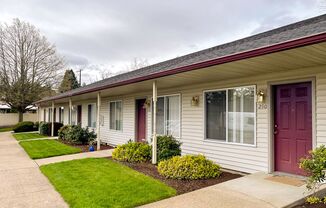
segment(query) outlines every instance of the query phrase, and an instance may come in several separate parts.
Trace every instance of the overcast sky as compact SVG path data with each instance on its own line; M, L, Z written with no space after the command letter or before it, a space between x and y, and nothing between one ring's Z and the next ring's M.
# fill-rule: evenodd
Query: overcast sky
M102 70L116 72L125 70L134 58L145 60L152 64L186 54L261 32L304 19L326 13L326 0L189 0L119 0L19 0L0 0L0 22L11 22L14 17L34 24L49 40L57 46L58 52L66 58L67 66L76 70L82 68L82 81L87 83L99 79Z

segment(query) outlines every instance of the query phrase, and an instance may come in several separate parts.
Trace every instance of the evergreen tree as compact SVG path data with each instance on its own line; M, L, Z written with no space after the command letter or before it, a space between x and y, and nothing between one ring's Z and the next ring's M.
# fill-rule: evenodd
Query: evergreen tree
M70 90L75 89L80 87L80 85L77 80L74 72L72 71L74 70L66 70L66 71L64 75L63 79L59 88L59 92L62 93Z

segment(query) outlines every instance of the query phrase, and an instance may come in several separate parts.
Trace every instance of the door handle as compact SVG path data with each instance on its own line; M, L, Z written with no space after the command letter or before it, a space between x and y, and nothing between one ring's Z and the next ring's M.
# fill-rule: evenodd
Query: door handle
M274 126L274 135L278 134L278 130L277 129L278 125L276 123Z

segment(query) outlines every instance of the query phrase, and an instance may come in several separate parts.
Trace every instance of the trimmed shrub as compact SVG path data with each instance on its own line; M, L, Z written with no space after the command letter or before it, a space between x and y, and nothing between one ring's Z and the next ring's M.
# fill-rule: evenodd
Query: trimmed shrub
M158 165L158 172L163 176L167 178L176 179L188 179L192 180L201 179L205 179L218 177L221 173L220 166L207 159L202 155L188 155L184 156L176 156L167 160L161 161Z
M38 131L39 127L39 122L35 122L33 127L35 131Z
M87 128L83 128L79 125L72 125L74 126L70 126L62 128L60 132L60 137L64 139L66 141L73 144L88 144L94 140L95 140L96 136L95 132L93 131L89 131L89 129Z
M174 156L182 155L181 154L181 148L180 150L181 143L172 136L157 136L157 157L158 161L160 161L168 159Z
M308 156L300 160L300 168L306 171L309 176L307 179L307 186L308 190L310 190L315 191L315 190L321 182L325 181L326 177L323 171L324 170L326 170L326 148L323 144L321 146L312 151L310 151Z
M40 134L43 135L48 135L50 133L48 124L46 123L48 122L40 122L39 126L40 124Z
M40 127L40 134L44 135L51 136L52 123L50 122L41 122ZM63 124L58 122L54 122L54 136L58 136L58 131L63 125Z
M34 131L34 123L30 121L23 121L25 122L20 122L15 125L13 129L13 130L15 133L20 132L25 132Z
M138 142L128 142L127 144L119 145L115 149L112 154L112 158L119 161L122 161L134 163L145 162L150 160L151 150L151 146L147 144Z
M71 126L72 125L65 125L61 127L58 131L58 139L62 140L66 140L66 135L69 130L70 130Z

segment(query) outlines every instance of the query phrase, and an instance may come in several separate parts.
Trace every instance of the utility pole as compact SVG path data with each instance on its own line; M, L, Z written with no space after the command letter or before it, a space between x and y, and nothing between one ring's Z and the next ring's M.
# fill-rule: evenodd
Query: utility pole
M79 80L80 86L82 86L81 79L81 69L79 69Z

